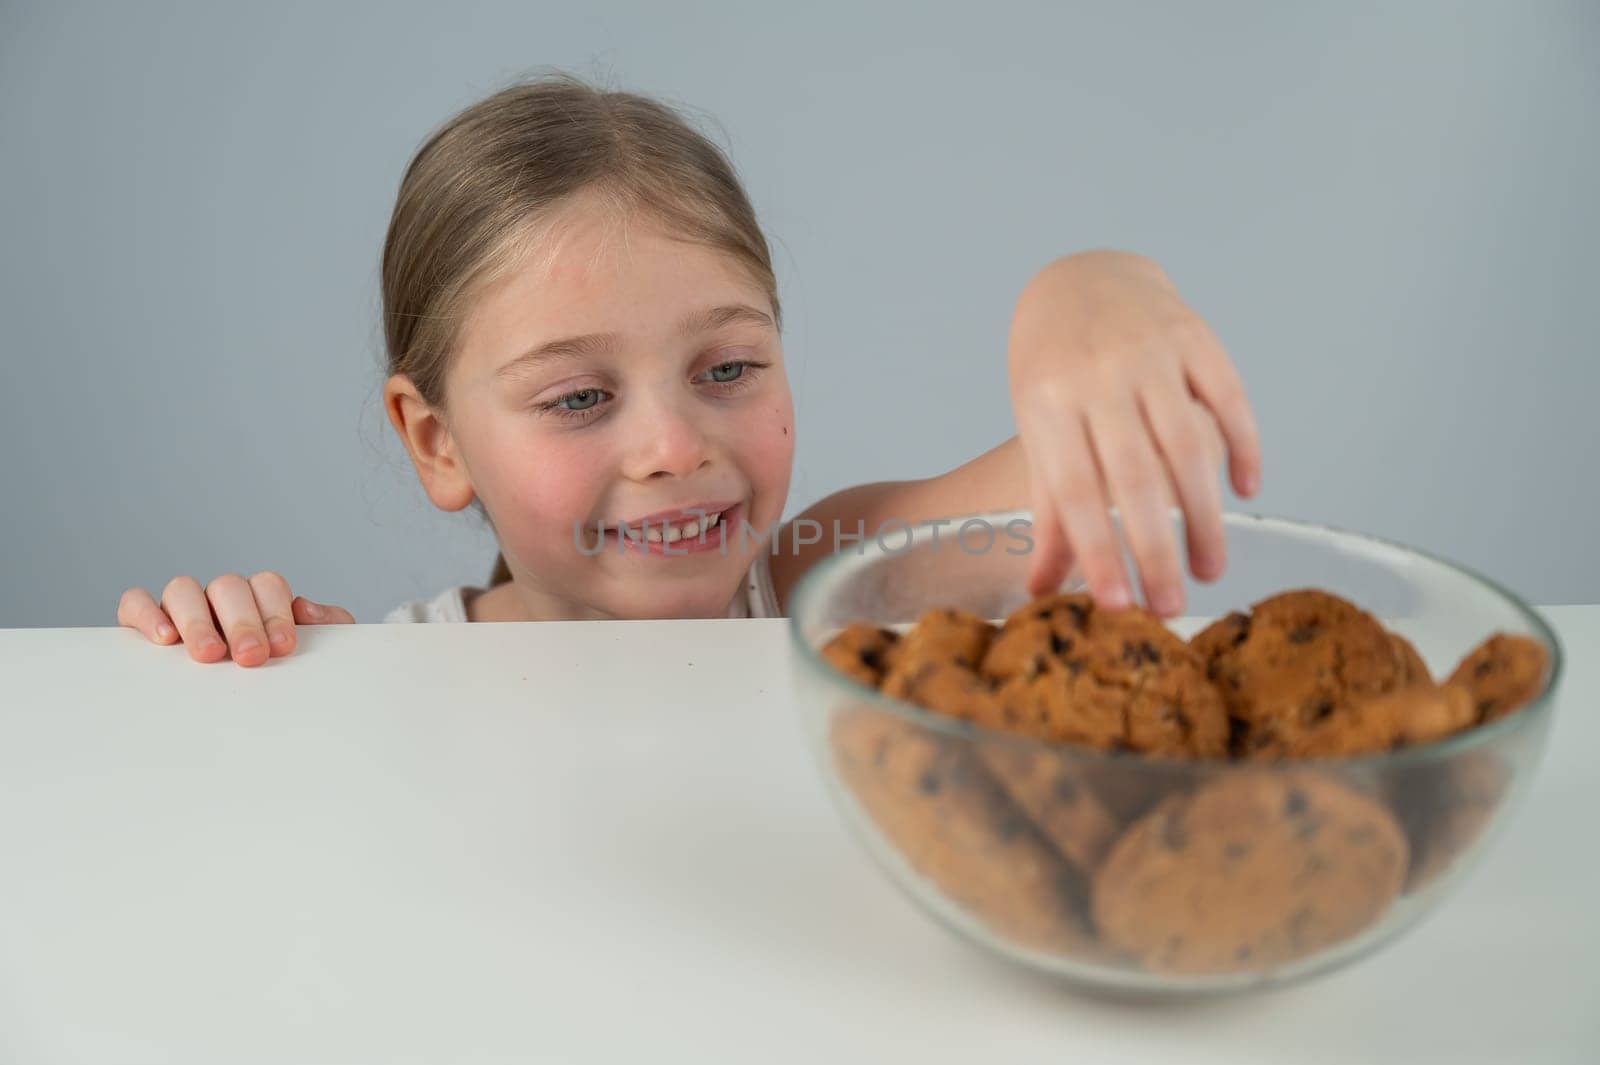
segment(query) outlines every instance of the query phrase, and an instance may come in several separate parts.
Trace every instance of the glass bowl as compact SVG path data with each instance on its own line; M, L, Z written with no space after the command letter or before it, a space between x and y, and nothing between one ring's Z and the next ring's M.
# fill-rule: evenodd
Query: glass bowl
M1045 742L987 728L887 696L831 667L817 651L836 631L857 620L903 631L932 607L955 607L998 623L1026 602L1030 512L1021 509L926 523L838 549L802 577L790 601L791 665L808 741L837 808L889 876L939 922L1002 956L1100 992L1147 997L1245 991L1297 981L1353 961L1397 937L1448 895L1490 843L1519 798L1543 750L1561 675L1562 654L1555 634L1532 608L1493 581L1422 551L1367 535L1302 522L1236 513L1224 514L1229 563L1220 580L1186 587L1188 612L1167 626L1185 639L1216 618L1292 588L1317 588L1348 599L1412 642L1435 680L1444 680L1466 653L1496 631L1527 636L1548 653L1541 694L1513 714L1431 743L1357 756L1289 760L1175 759ZM1173 512L1176 544L1184 544L1181 514ZM1072 576L1061 590L1084 589Z

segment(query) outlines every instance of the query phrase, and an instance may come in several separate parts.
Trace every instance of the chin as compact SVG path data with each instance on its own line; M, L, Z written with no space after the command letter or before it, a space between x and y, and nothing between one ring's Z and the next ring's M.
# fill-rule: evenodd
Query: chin
M625 616L641 619L660 620L683 618L721 618L726 616L736 588L731 586L725 590L686 589L680 594L666 594L647 598L633 604L624 612Z

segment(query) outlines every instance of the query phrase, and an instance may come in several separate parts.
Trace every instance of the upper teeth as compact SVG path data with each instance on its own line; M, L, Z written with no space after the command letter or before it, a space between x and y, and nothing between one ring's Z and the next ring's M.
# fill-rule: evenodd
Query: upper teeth
M646 539L652 542L674 543L682 539L697 537L703 530L713 527L721 516L715 514L688 521L677 526L669 526L664 529L659 525L648 525L644 532Z

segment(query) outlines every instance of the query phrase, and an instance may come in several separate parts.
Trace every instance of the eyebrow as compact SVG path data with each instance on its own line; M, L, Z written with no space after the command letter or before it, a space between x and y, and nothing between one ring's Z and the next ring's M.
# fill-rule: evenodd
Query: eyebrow
M620 344L621 338L617 333L609 332L567 337L548 341L509 360L495 371L495 378L513 377L541 362L552 360L560 361L573 360L613 353ZM745 304L731 304L694 311L678 324L678 335L687 336L708 331L731 323L740 322L771 327L774 321L767 313Z

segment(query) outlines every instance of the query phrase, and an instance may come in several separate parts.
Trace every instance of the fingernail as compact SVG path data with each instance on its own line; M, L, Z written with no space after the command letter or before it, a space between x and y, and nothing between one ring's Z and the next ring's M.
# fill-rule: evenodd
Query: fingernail
M261 647L260 641L253 637L247 637L238 644L237 650L240 654L252 651Z
M157 632L158 637L163 640L172 638L174 631L170 625L163 623L158 625Z
M206 637L201 642L201 649L208 652L220 649L224 646L220 640L214 637Z
M319 619L323 617L323 611L321 607L307 599L304 604L304 609L307 615L314 619Z
M1156 613L1163 615L1176 615L1181 608L1181 597L1175 592L1168 591L1160 593L1155 597L1154 606Z
M288 633L280 629L273 633L271 637L271 643L275 646L282 648L287 647L289 643L289 637Z
M1109 609L1122 609L1130 605L1130 598L1128 590L1123 585L1116 585L1107 589L1101 600L1103 605Z

